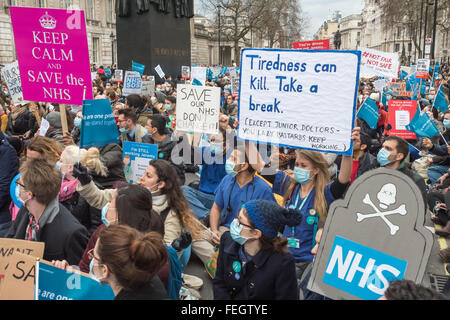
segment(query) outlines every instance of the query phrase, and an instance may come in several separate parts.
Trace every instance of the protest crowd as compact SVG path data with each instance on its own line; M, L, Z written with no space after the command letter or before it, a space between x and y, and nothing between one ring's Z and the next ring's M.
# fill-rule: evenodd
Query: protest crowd
M330 206L336 199L343 199L349 187L365 173L380 167L398 171L412 179L420 190L432 222L442 227L434 231L438 237L450 238L450 155L449 64L431 65L426 79L416 79L413 73L399 72L398 79L360 78L357 99L357 122L352 133L353 155L343 155L264 144L268 152L260 152L262 145L237 139L239 95L232 87L232 72L224 66L208 68L205 86L220 88L219 134L194 133L177 130L177 100L180 85L196 84L188 77L154 76L149 94L123 94L124 78L116 78L116 66L91 66L95 77L92 82L94 100L106 101L114 118L118 142L85 148L84 107L32 101L22 104L15 104L5 82L0 95L0 237L46 243L43 259L62 269L75 268L104 285L110 285L116 299L200 299L201 278L184 273L186 266L194 259L201 261L212 283L214 300L322 300L327 298L308 290L307 286ZM417 101L417 111L408 126L417 137L406 139L391 133L393 129L388 114L391 101ZM445 299L444 295L413 281L393 281L382 298L390 300L423 299ZM132 156L124 154L125 146L130 142L157 146L157 154L142 170L142 175L134 181ZM443 263L450 263L450 248L439 252ZM373 108L378 117L373 118L366 108ZM413 94L404 97L398 87ZM142 75L142 82L148 82L151 77ZM423 120L430 125L418 129ZM273 168L277 167L267 174L263 168Z

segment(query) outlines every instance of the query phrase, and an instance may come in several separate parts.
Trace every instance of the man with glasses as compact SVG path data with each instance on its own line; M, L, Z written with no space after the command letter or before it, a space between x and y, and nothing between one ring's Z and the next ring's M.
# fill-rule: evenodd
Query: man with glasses
M120 134L120 138L122 142L127 141L142 143L142 138L147 134L146 129L137 123L137 114L130 109L122 109L118 111L118 123Z
M28 159L21 167L21 177L15 182L19 187L19 201L23 204L14 222L7 234L5 238L11 238L32 241L44 242L45 246L43 258L48 261L57 260L65 260L72 265L77 265L79 262L89 239L88 233L86 229L58 200L58 194L60 190L62 178L60 173L55 166L50 164L45 159Z

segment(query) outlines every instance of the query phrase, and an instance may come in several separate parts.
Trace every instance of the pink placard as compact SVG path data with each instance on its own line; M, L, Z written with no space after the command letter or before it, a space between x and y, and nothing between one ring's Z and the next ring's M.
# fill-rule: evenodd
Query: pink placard
M92 99L92 87L88 45L84 12L77 10L66 10L42 8L10 7L11 18L13 29L24 98L25 100L65 104L82 105L84 88L86 87L85 99Z

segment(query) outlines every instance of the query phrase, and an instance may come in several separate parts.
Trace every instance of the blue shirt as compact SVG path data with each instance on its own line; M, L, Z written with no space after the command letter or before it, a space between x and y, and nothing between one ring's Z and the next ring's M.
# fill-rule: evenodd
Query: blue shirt
M243 204L249 201L258 199L263 200L276 201L269 185L259 177L255 176L253 182L251 182L241 188L239 186L235 179L228 175L226 175L219 185L216 191L215 202L218 207L222 209L221 222L219 225L229 227L231 223L237 216ZM228 206L231 206L231 212L227 210Z
M283 237L288 238L294 238L300 240L300 248L288 248L290 252L294 257L297 262L312 261L314 256L310 253L313 247L314 229L314 224L308 224L307 219L310 215L310 210L314 208L315 187L313 188L305 202L299 213L303 215L302 222L294 228L294 236L292 233L292 227L285 227L283 234ZM300 208L304 198L300 198L300 185L297 185L290 200L286 204L286 208L289 208L292 204L297 210ZM326 186L324 191L326 200L329 207L335 199L331 192L331 183ZM317 212L315 216L319 216ZM297 202L297 197L299 198Z
M226 157L224 156L219 159L212 155L210 147L201 148L203 160L202 163L203 164L201 173L200 180L199 190L206 193L210 194L214 194L219 185L222 180L226 175L225 167Z

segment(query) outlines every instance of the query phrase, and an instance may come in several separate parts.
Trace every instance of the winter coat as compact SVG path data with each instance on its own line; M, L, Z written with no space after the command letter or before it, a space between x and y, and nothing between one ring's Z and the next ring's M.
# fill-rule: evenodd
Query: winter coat
M11 201L10 192L10 185L13 179L16 175L18 170L19 162L16 151L9 143L4 134L0 130L0 224L11 221L11 217L9 211L9 205Z
M13 124L12 116L12 112L9 114L6 132L9 135L22 135L24 134L32 128L34 116L33 115L29 110L27 110L18 116Z
M134 136L132 139L129 135L129 133L121 133L120 136L122 143L126 141L136 142L140 143L144 142L142 140L143 138L146 134L145 128L142 126L136 123Z
M122 153L122 149L119 144L109 144L99 149L100 153L100 159L105 166L107 167L108 171L108 175L105 177L98 175L93 175L94 180L104 188L110 188L116 183L120 181L126 181L123 169Z
M213 282L214 300L298 300L298 291L294 257L290 253L284 254L275 252L270 249L262 249L253 257L251 261L243 265L238 252L241 246L231 238L230 232L225 232L221 238L216 274ZM233 266L238 262L242 269L237 277Z
M50 206L54 206L57 213L52 220L43 225L39 225L39 229L36 234L36 241L45 243L44 255L43 258L48 261L57 260L66 260L70 265L74 265L78 264L84 251L89 239L87 230L77 220L62 204L59 203L57 198L48 205L46 209ZM24 240L30 219L29 216L30 214L24 205L22 206L11 228L5 238L11 238Z

